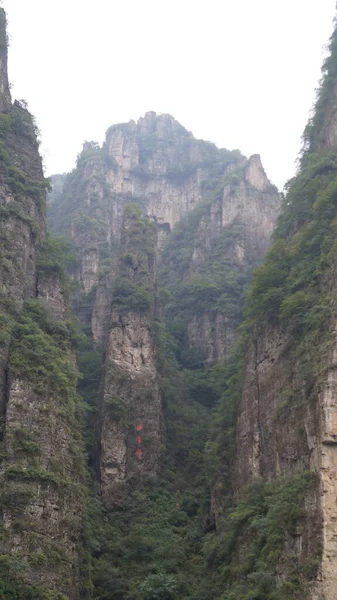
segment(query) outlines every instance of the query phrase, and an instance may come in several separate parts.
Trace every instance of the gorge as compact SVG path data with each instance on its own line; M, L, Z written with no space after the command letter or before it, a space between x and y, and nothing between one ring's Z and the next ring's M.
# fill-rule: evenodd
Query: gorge
M258 154L249 157L196 138L170 115L148 112L138 120L111 126L102 145L86 140L71 173L44 178L35 122L22 101L12 101L8 82L6 16L0 7L0 360L1 464L0 469L1 529L0 598L7 600L257 600L334 600L337 581L337 394L336 382L337 72L337 29L333 32L314 111L306 129L299 168L283 194L269 181Z

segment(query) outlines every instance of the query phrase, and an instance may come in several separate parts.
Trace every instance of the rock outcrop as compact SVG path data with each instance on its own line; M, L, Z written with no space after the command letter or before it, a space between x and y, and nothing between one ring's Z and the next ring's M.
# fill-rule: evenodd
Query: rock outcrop
M108 306L111 301L111 285L116 262L124 208L129 201L135 202L144 213L158 225L158 247L162 246L167 235L181 218L195 208L205 197L205 183L218 177L244 161L239 151L218 150L213 144L197 140L169 115L159 115L151 111L137 121L112 126L108 131L102 148L93 142L85 142L76 169L66 177L62 193L51 196L49 212L49 225L57 233L68 235L74 240L80 259L79 266L73 270L73 277L79 280L84 296L96 296L98 304ZM104 319L99 319L100 311L92 300L92 309L95 314L95 324L92 329L95 343L104 344L102 335L105 330L108 316L104 310ZM84 314L81 320L90 326L91 314ZM59 190L62 176L54 176L53 180Z
M252 270L261 262L271 242L271 236L280 208L280 196L274 186L269 182L263 169L259 156L256 154L218 181L215 190L210 190L208 200L203 209L198 208L182 222L180 229L169 238L163 251L162 262L162 282L173 290L178 290L176 305L169 309L176 313L169 318L176 318L179 313L187 325L187 343L190 349L199 349L200 355L209 363L221 360L231 347L237 336L243 302L242 291L249 281ZM185 300L191 295L191 303ZM181 311L186 302L186 310Z
M314 382L308 374L304 377L289 348L290 337L278 328L267 327L258 331L255 344L249 348L244 387L238 414L234 482L235 493L239 494L248 483L260 478L270 480L290 477L297 473L311 471L317 475L317 484L311 487L305 501L306 513L289 545L287 550L300 565L304 557L316 558L320 566L309 597L315 600L332 600L335 594L337 579L335 564L337 554L336 535L336 520L337 516L336 501L337 488L336 479L336 438L337 408L335 397L336 391L336 334L326 363L324 378L319 388L312 393L310 389Z
M275 187L271 185L267 178L258 155L253 155L241 169L241 173L237 175L233 172L232 182L225 185L222 198L212 204L209 217L202 217L195 239L190 271L191 275L198 274L206 261L213 245L224 231L238 231L231 242L216 259L223 261L225 270L225 264L228 260L251 271L263 258L271 242L271 237L280 209L280 197ZM190 346L200 346L206 357L207 362L220 361L232 346L237 336L236 328L227 314L216 311L211 314L207 312L193 317L188 326L188 337Z
M246 356L243 390L238 408L236 427L236 450L233 467L233 484L236 497L242 495L247 485L257 481L282 481L284 485L300 474L311 473L314 483L306 489L305 500L295 527L287 532L287 540L277 567L278 577L290 580L294 564L298 564L298 574L305 597L314 600L334 600L336 593L337 523L336 444L337 437L336 370L337 347L336 330L336 250L335 239L337 163L336 112L336 47L337 33L336 29L331 39L331 53L323 68L323 79L313 117L305 132L306 143L300 171L290 184L287 198L275 237L275 244L262 269L256 273L248 307L255 318L251 341ZM309 570L305 567L306 561L312 566Z
M156 261L155 257L156 241L156 228L154 224L141 217L141 213L131 205L125 211L122 228L119 266L114 288L110 327L107 344L105 359L101 421L101 437L100 470L102 495L104 503L108 508L125 502L130 480L135 477L155 476L157 471L160 443L161 399L159 387L152 327L156 304Z

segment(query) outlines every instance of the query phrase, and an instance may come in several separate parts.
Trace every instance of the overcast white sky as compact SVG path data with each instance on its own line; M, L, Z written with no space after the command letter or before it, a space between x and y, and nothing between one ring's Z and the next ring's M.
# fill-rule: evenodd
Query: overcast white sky
M106 130L111 124L136 119L149 110L170 113L197 137L212 141L221 147L238 148L246 154L260 153L269 178L280 187L293 175L301 137L313 100L326 44L331 33L336 0L94 0L4 0L3 4L8 13L10 40L10 79L13 85L13 97L26 99L42 132L42 149L48 174L71 170L84 139L102 141Z

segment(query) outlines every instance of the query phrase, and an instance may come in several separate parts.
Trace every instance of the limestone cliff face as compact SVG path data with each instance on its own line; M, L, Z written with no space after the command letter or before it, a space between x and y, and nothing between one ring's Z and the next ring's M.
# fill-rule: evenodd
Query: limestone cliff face
M271 185L265 173L259 155L254 155L240 168L240 172L231 176L232 182L224 185L223 195L211 205L209 213L202 218L195 236L194 247L188 275L190 277L201 272L207 259L218 239L227 231L236 232L230 243L219 249L221 254L216 257L224 262L224 269L226 261L231 261L240 267L248 266L248 270L252 270L263 258L271 242L271 236L280 210L280 196L275 187ZM222 314L218 311L207 311L200 314L195 314L189 322L188 327L188 336L190 347L199 346L205 354L208 362L220 361L232 345L237 335L236 329L226 312Z
M1 126L0 227L1 250L0 267L0 314L1 326L0 371L1 452L0 481L3 528L1 539L2 567L6 569L5 580L14 597L18 594L26 595L24 584L36 584L41 592L62 592L73 600L79 597L79 546L81 519L81 486L75 446L82 452L80 435L71 413L74 409L76 371L70 335L63 321L67 317L65 300L60 283L53 269L39 269L38 256L42 246L45 261L45 210L46 188L33 119L21 102L10 103L7 75L7 54L4 10L0 9L0 122Z
M198 351L207 363L221 360L233 344L237 336L243 302L243 290L249 281L252 271L264 256L271 242L271 237L280 208L280 196L265 174L259 156L255 155L208 186L207 200L183 220L177 230L166 240L161 259L161 282L173 291L177 304L168 304L169 320L185 322L187 327L186 334L189 351Z
M129 481L135 477L155 475L158 465L160 442L161 400L158 382L152 326L155 307L155 288L156 284L155 263L156 229L154 224L142 219L132 208L126 208L122 231L119 267L114 291L110 326L105 359L101 421L101 442L100 463L101 485L103 501L107 507L123 503L126 497Z
M113 217L114 203L112 194L106 183L107 168L100 148L94 143L86 142L83 147L83 151L78 160L77 169L68 175L52 177L52 181L55 191L49 198L49 221L53 230L72 239L74 252L78 255L76 260L70 269L70 275L78 284L74 308L83 325L92 328L93 336L96 343L103 344L104 335L109 319L109 312L111 300L111 280L113 273L113 265L117 255L117 240L112 232L114 219Z
M243 164L240 168L229 177L229 182L224 182L223 194L211 204L209 214L204 216L201 220L198 229L192 258L191 273L197 271L211 245L212 240L219 235L223 228L228 228L232 226L238 226L242 229L233 247L230 251L240 261L259 259L263 258L270 243L271 237L280 208L280 196L275 187L271 184L266 175L259 156L254 154L250 159Z
M154 219L164 232L171 229L180 220L182 216L194 208L202 199L201 182L207 178L208 169L219 157L219 151L212 145L197 140L169 115L159 115L150 111L136 123L132 121L128 124L114 126L107 131L106 148L116 163L117 169L109 173L109 183L116 193L129 194L137 198L144 198L146 214ZM233 163L239 158L239 152L237 156L232 156Z
M304 556L317 557L320 563L317 579L311 587L310 599L318 600L332 600L335 596L337 577L335 565L337 555L336 534L336 520L337 516L336 501L337 488L336 479L336 430L337 416L336 393L336 334L328 357L324 377L319 387L313 395L309 396L309 390L313 383L308 377L304 378L298 366L288 354L289 336L277 329L268 327L258 331L255 344L248 351L244 388L239 408L237 423L237 436L234 478L235 491L239 494L245 485L257 478L273 479L309 470L317 474L318 483L306 498L306 516L287 549L300 564Z
M141 208L144 214L152 219L158 226L158 246L162 246L167 235L181 218L196 207L205 196L204 186L206 181L226 172L244 160L238 151L219 150L212 144L197 140L169 115L159 115L151 111L137 121L113 126L107 131L106 140L102 148L92 142L85 143L76 168L64 181L62 193L50 197L49 224L56 232L72 236L80 256L79 267L73 272L73 277L79 280L85 297L91 294L97 298L93 303L95 316L92 331L96 343L104 343L102 336L109 316L104 308L104 318L99 318L101 305L108 306L111 301L111 285L121 230L124 207L131 199ZM55 176L55 186L60 189L61 176Z

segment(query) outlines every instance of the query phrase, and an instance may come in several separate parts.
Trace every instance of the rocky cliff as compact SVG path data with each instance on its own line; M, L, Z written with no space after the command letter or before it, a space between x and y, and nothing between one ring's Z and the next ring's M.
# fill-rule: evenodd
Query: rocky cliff
M81 434L79 430L76 391L76 370L72 338L74 334L67 312L59 262L53 254L53 247L45 232L47 182L44 178L33 119L22 103L11 103L7 77L7 43L4 11L0 8L0 158L1 164L0 187L0 227L1 251L0 268L1 290L0 408L1 414L1 458L0 477L2 522L0 595L4 598L28 597L43 598L49 593L51 598L69 597L74 600L79 597L79 555L82 503L81 478L83 474Z
M197 140L170 116L148 113L138 121L114 126L108 130L102 147L93 142L85 142L73 173L55 178L56 190L50 198L48 222L54 231L71 239L79 260L73 262L70 273L77 286L73 307L95 348L105 347L101 388L102 401L99 407L90 390L87 400L98 412L98 420L91 425L100 429L100 443L92 441L94 460L99 474L103 502L109 509L125 503L132 483L137 477L146 478L157 474L160 447L164 447L162 420L163 372L158 372L158 341L154 341L153 320L161 316L161 306L165 304L165 317L172 335L179 342L174 357L183 368L199 369L222 358L235 341L242 311L244 292L254 266L260 262L267 249L279 209L280 197L276 189L268 180L258 155L246 160L238 151L219 150L212 144ZM157 293L155 267L157 259L160 265L160 299ZM140 212L137 218L127 208L130 200Z
M156 308L156 260L155 251L157 239L156 225L141 217L141 212L134 206L128 205L125 210L121 234L120 257L116 280L114 284L110 327L106 349L101 420L101 437L100 470L103 501L108 507L125 502L128 490L128 481L132 478L156 475L158 465L160 444L161 400L157 370L152 326Z
M246 338L241 351L241 370L236 370L237 383L228 385L237 407L231 417L222 407L223 427L235 422L235 438L222 442L232 458L230 470L239 525L236 535L236 560L232 566L237 570L230 588L239 594L248 589L253 593L265 593L270 599L275 589L278 598L296 597L297 592L313 600L332 600L336 594L336 426L336 243L335 239L337 174L334 114L336 101L336 30L331 39L330 54L323 67L323 78L313 117L307 128L301 170L290 183L275 235L275 241L262 266L255 272L248 300L245 326ZM220 498L229 475L222 466L222 474L213 488L213 504L219 530L228 526L223 522L224 500ZM255 573L262 571L261 578L259 583ZM249 577L246 571L249 551ZM260 520L260 529L256 529L256 519ZM277 507L278 517L272 505Z
M57 190L50 199L48 222L53 229L71 239L78 257L69 273L79 285L73 306L86 332L91 331L94 347L105 346L102 405L99 409L100 447L95 451L101 481L103 502L109 507L125 501L129 481L136 475L155 475L157 468L160 439L160 395L152 326L153 308L143 309L139 298L139 306L133 307L133 285L143 286L143 292L154 294L156 254L160 264L160 286L165 288L166 300L161 293L160 304L171 298L164 313L174 337L184 338L176 356L181 365L194 369L221 359L236 339L243 303L243 294L254 266L260 262L267 249L279 209L280 195L268 180L258 155L246 160L238 151L219 150L212 144L197 140L170 116L148 113L138 121L112 126L108 131L102 148L94 142L86 142L78 159L76 169L65 178L61 189L63 176L54 177ZM148 249L137 247L137 236L129 233L145 227L143 222L130 224L124 213L131 199L148 221L146 227L149 237ZM156 245L152 247L152 229L156 231ZM118 294L125 295L122 311ZM136 426L144 428L144 434L137 435ZM137 448L136 439L142 439L142 446Z
M280 197L276 189L268 180L262 166L259 156L255 155L215 181L210 180L207 199L184 219L168 239L164 247L161 260L161 284L167 287L173 296L167 302L167 318L181 330L180 335L184 337L184 353L197 355L209 364L222 359L231 347L237 336L237 327L242 319L243 293L249 281L252 270L260 263L270 244L271 236L279 212Z
M71 236L80 254L80 263L72 275L79 280L85 297L84 305L91 304L91 312L84 310L82 318L91 329L96 343L102 343L108 320L111 300L111 286L114 275L124 206L131 199L157 224L159 252L163 249L163 271L168 270L171 283L177 278L186 280L207 270L215 255L218 262L233 263L232 278L238 278L243 289L253 267L260 261L266 251L279 209L280 199L276 189L268 181L258 156L254 156L248 161L237 151L219 150L212 144L197 140L169 115L157 115L151 111L137 122L113 126L107 131L106 140L102 148L93 143L85 143L75 171L66 178L62 192L51 199L49 222L54 231ZM216 310L213 305L210 310L191 318L188 329L189 346L194 346L201 330L203 334L197 345L209 362L220 359L235 339L235 325L231 322L230 309ZM172 236L166 237L182 219L185 230L193 220L193 239L182 240L183 232L180 228ZM174 248L179 237L178 246L182 246L183 262L179 264L180 258ZM223 280L217 294L226 293ZM243 298L234 300L239 312ZM234 285L227 281L227 290ZM167 285L165 274L161 281ZM56 186L60 178L56 177Z
M48 221L51 228L57 233L70 236L74 241L80 256L78 268L74 269L73 277L78 280L85 298L93 296L92 308L94 316L83 311L82 319L90 326L96 343L103 343L102 336L109 318L109 306L111 302L111 285L116 264L124 207L130 200L138 205L146 216L150 217L158 226L158 245L161 247L168 233L181 218L199 204L205 194L204 188L206 180L214 180L245 160L239 151L218 150L213 144L197 140L169 115L160 115L150 112L138 121L112 126L107 132L105 142L101 149L96 143L86 142L78 159L77 168L66 177L62 192L51 196ZM57 176L53 180L58 186L61 178Z

